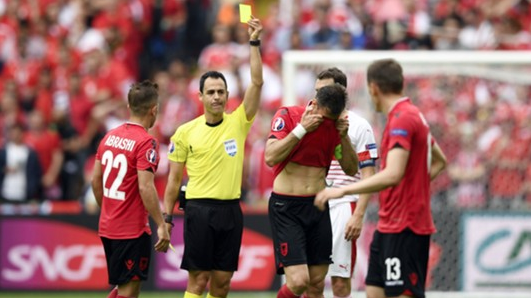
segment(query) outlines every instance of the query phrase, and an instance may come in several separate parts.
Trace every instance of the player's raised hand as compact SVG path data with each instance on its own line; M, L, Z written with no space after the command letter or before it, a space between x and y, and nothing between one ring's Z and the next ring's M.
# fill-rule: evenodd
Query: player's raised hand
M305 129L308 132L314 131L322 123L324 119L323 116L316 112L314 105L313 105L311 101L307 106L301 118L301 124Z
M336 127L341 137L344 137L348 135L349 122L348 117L348 112L345 110L336 121Z
M167 228L165 224L161 225L159 225L157 229L158 240L156 244L155 245L155 250L159 252L167 252L170 242L170 235Z
M335 198L339 198L345 195L341 188L325 188L325 189L319 192L316 196L314 200L314 204L319 210L323 211L326 209L326 205L329 200Z
M353 214L350 218L346 225L345 230L345 240L349 241L354 240L355 240L360 236L363 224L363 216L359 216L355 214Z
M249 25L248 32L250 36L250 40L256 40L260 39L260 35L263 29L263 27L259 19L258 19L253 16L251 16L251 18L248 22L247 24Z

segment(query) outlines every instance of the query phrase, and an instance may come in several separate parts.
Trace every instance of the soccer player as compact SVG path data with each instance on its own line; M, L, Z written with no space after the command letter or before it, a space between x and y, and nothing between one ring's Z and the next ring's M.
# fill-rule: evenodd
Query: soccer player
M324 210L329 199L342 197L347 194L359 194L380 191L380 200L379 221L371 245L368 271L366 281L366 295L371 298L390 297L425 297L425 285L427 270L430 236L435 230L430 207L430 180L434 179L446 166L446 157L431 135L428 124L417 107L412 104L409 98L403 95L404 78L401 65L393 59L376 60L368 67L367 78L369 92L377 112L387 113L387 121L381 144L381 172L353 184L337 188L328 188L318 193L315 200L315 205Z
M205 114L180 126L172 137L168 157L170 161L170 171L164 197L164 203L167 214L166 221L171 222L185 167L189 178L186 190L186 204L184 208L184 254L181 265L182 269L188 270L188 283L184 298L200 298L210 281L208 298L226 297L230 289L230 283L233 273L237 270L243 229L243 218L240 202L245 140L253 122L260 103L260 96L263 83L262 64L259 48L262 25L258 19L253 18L248 22L250 38L250 63L251 83L244 95L243 103L231 114L224 113L228 97L226 81L223 74L215 71L207 71L200 77L199 95L204 107Z
M332 290L334 297L340 297L344 298L351 297L351 280L357 255L356 248L356 240L360 234L367 205L370 198L370 194L347 195L340 199L328 202L332 227L333 243L332 264L330 265L328 273L332 283ZM352 177L343 172L338 161L333 159L326 179L328 187L338 187L350 184L375 174L375 162L378 157L376 143L373 131L368 121L352 111L348 111L348 119L349 123L348 136L357 154L359 165L359 171ZM347 79L345 74L336 67L324 70L318 74L315 84L316 92L325 85L339 84L347 88Z
M279 109L272 120L271 133L266 145L265 160L268 165L273 167L275 177L271 196L269 202L269 218L271 223L277 269L277 273L286 275L286 283L279 291L277 297L284 298L299 297L304 291L308 297L321 297L324 287L324 280L331 260L332 248L332 233L329 211L321 212L312 205L316 193L325 188L325 177L334 155L344 171L351 176L358 171L358 161L347 133L348 121L345 117L339 118L344 112L347 99L345 88L337 83L321 88L306 107L284 107Z
M154 176L159 161L157 140L147 133L156 120L159 106L157 85L149 81L133 84L128 93L128 105L130 112L130 118L128 122L108 132L99 145L96 156L92 184L94 194L98 205L102 208L99 221L99 232L105 251L110 284L117 285L107 297L112 298L138 297L141 281L147 280L151 251L151 231L148 219L148 212L157 225L158 240L155 245L155 251L166 252L169 246L170 236L163 217L154 183Z

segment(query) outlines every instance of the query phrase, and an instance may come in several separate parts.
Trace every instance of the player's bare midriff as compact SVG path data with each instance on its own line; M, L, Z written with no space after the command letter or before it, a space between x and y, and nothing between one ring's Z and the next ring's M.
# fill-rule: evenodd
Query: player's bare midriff
M326 168L320 167L305 166L295 163L289 162L274 180L273 191L277 193L286 195L307 196L315 195L316 193L325 188Z

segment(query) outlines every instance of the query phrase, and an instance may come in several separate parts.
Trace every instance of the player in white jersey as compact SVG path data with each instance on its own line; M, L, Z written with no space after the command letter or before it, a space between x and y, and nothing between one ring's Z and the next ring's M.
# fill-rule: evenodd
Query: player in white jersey
M328 201L333 234L333 249L332 258L333 264L330 265L328 275L332 280L332 288L334 297L341 298L351 297L351 284L356 258L356 240L361 232L365 211L371 194L348 195L340 199ZM359 164L359 171L354 177L346 175L342 170L337 160L333 160L326 179L328 187L339 187L350 184L373 175L375 171L375 162L378 157L377 148L373 131L368 121L351 111L347 111L349 124L348 134L358 156ZM336 68L330 68L319 73L315 85L316 91L327 85L337 83L346 87L346 76L342 71Z

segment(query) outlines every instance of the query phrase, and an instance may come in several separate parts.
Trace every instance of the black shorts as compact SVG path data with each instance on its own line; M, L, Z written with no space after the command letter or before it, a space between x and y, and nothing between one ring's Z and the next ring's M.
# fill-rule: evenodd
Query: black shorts
M184 243L185 245L181 268L190 271L190 270L209 271L213 270L226 271L236 271L238 267L239 256L243 230L243 214L238 199L232 200L200 199L188 199L186 203L184 222Z
M109 280L109 284L114 285L119 285L124 284L132 280L147 280L151 253L151 236L144 232L140 237L133 239L112 239L101 237L106 257L108 274Z
M369 267L366 279L366 284L383 288L387 297L394 297L405 293L418 298L425 298L425 286L429 253L430 235L420 235L413 233L411 230L407 229L399 233L382 233L375 231L370 248Z
M330 217L328 209L324 211L319 211L313 204L315 196L302 197L296 196L289 196L272 193L269 202L269 217L271 226L275 252L275 258L278 274L284 274L284 267L303 264L312 265L316 265L331 264L332 244L332 231Z

